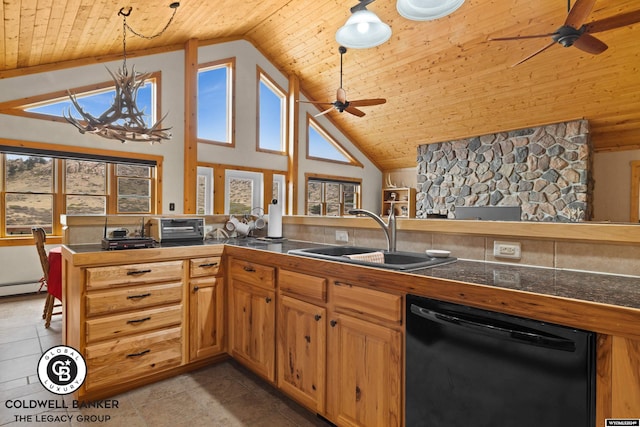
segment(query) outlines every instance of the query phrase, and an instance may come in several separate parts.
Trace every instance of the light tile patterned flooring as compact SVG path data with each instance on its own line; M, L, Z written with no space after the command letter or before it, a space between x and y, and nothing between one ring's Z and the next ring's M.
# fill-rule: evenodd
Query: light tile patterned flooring
M61 344L61 316L54 316L49 329L44 329L44 322L41 318L45 294L0 298L0 426L85 426L134 427L143 426L234 427L238 426L265 427L326 427L332 425L310 413L233 361L221 363L146 386L112 397L118 401L118 409L74 409L72 396L58 396L50 393L40 384L36 375L37 363L42 353L51 347ZM62 406L64 402L68 408L46 410L42 409L21 409L7 408L7 401L29 401L38 399L55 400ZM16 415L32 415L31 422L16 421ZM110 416L108 422L97 422L99 416ZM94 422L86 422L81 416L94 416ZM55 422L55 418L68 420ZM53 421L41 422L48 419Z

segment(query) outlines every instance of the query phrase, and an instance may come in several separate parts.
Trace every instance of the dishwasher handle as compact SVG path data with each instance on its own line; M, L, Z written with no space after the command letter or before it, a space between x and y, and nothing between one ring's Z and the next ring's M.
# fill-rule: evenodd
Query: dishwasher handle
M533 329L511 324L507 328L505 322L499 322L502 324L492 323L490 318L486 318L481 322L464 318L457 313L456 316L435 311L411 304L411 312L423 318L442 324L455 325L488 334L526 343L527 344L558 350L572 352L576 351L576 345L574 341L561 337L540 332Z

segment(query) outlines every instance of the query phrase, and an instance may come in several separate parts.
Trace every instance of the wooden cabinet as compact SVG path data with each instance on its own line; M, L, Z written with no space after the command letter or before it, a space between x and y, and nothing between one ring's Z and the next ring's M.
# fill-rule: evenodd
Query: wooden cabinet
M278 272L278 310L277 363L278 387L295 400L340 426L389 427L402 426L402 297L397 295L297 271L280 268Z
M242 259L230 258L229 265L229 349L232 356L237 360L259 375L271 382L275 382L275 268Z
M129 380L137 380L182 365L184 361L183 346L183 261L169 261L116 266L92 267L86 269L84 297L82 307L84 313L82 330L85 335L81 338L79 352L86 354L87 378L79 395L96 392L102 393L110 387L118 386Z
M386 188L382 190L382 203L381 212L382 216L388 216L391 209L393 208L397 217L401 217L414 218L416 213L415 206L416 192L415 188L405 187L400 188Z
M403 360L401 323L402 325L402 297L341 282L334 282L330 294L330 300L333 304L333 311L329 314L328 341L328 382L327 417L339 426L388 427L402 425L402 368Z
M224 286L224 278L219 276L222 272L220 255L215 257L199 258L189 260L190 277L189 282L189 360L193 361L208 358L225 352L225 339L224 312L225 307Z
M327 279L284 269L280 269L278 273L279 298L278 302L277 363L277 384L280 389L294 399L314 412L324 413L326 389L325 385L326 367L326 309L322 306L326 301Z

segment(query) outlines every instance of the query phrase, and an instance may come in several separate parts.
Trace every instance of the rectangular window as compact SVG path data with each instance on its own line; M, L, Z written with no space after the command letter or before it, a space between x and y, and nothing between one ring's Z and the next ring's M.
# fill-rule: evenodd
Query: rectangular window
M151 168L147 166L128 165L116 164L117 194L117 213L149 213L151 210L151 195L152 191Z
M359 206L360 182L353 182L329 179L312 178L308 178L307 183L307 215L326 216L341 216L346 214L349 210Z
M66 214L73 215L98 215L105 214L107 210L107 163L94 161L74 160L68 159L64 161L65 167Z
M262 208L263 194L263 173L233 170L227 170L225 178L225 214L232 214L236 215L249 214L256 208Z
M4 159L4 187L3 192L5 209L4 213L5 225L4 236L12 236L26 234L31 234L31 226L37 226L44 228L46 232L51 233L53 228L53 217L54 207L53 203L54 185L54 159L47 157L13 154L5 154Z
M210 167L197 166L196 199L196 213L200 215L211 215L214 213L213 208L213 192L214 190L213 185L214 179L213 174L214 170Z
M258 68L258 150L284 153L286 145L286 93L272 80Z
M233 75L235 63L234 59L223 60L201 65L198 72L197 93L197 137L198 141L233 145L233 95L234 91L233 84Z
M0 238L31 235L31 226L43 227L48 234L60 233L59 214L78 215L98 215L124 213L155 214L156 192L155 164L157 160L140 159L140 164L122 163L110 153L104 156L94 153L86 154L48 150L40 145L32 148L27 143L24 147L2 146L0 153ZM136 158L124 160L131 163Z

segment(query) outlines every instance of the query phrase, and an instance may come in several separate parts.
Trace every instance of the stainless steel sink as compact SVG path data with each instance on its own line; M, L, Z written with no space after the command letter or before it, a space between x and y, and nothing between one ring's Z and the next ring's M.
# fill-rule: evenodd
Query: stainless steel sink
M325 246L321 247L288 250L289 254L360 265L364 265L400 271L408 271L422 269L455 262L457 258L453 257L439 258L427 256L426 254L420 253L396 251L392 252L378 249L352 246ZM373 252L382 252L384 255L384 263L372 262L348 258L346 255L352 255L370 253Z

